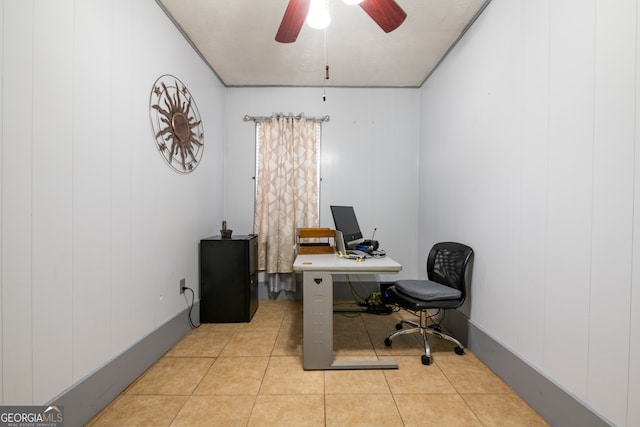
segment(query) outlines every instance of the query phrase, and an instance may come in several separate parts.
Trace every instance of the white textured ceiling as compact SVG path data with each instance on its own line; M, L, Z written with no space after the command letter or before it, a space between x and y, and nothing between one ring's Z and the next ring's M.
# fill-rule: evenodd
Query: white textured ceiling
M348 6L341 0L328 0L332 21L326 31L326 49L324 30L315 30L304 24L296 41L289 44L277 43L274 38L289 0L156 0L227 86L321 86L360 87L419 87L490 0L395 0L407 14L407 18L399 28L387 34L358 6ZM329 80L325 79L325 65L329 65Z

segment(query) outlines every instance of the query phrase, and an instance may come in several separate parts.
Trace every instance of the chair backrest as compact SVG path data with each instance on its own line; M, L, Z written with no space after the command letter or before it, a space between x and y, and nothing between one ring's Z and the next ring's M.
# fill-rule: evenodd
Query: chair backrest
M471 273L469 268L474 254L473 249L466 245L454 242L441 242L434 245L429 253L427 260L427 272L429 280L457 289L462 293L461 299L461 303L465 300L468 285L470 281Z

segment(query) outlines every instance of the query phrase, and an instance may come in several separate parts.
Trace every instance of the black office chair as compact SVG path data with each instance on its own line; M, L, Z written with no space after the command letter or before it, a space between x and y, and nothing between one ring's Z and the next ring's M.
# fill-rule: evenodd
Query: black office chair
M434 335L450 341L456 344L454 351L459 355L464 354L464 346L456 339L443 333L439 323L427 324L430 317L429 309L445 310L458 308L463 304L471 278L471 269L473 254L473 249L461 243L449 242L442 242L434 245L428 255L427 262L427 268L428 280L398 280L384 292L387 303L394 304L406 310L419 314L419 323L408 320L403 320L396 325L396 331L385 339L385 345L391 346L393 339L400 335L420 332L423 338L426 353L422 357L422 363L428 366L431 362L431 350L426 334ZM402 329L405 324L411 325L410 329Z

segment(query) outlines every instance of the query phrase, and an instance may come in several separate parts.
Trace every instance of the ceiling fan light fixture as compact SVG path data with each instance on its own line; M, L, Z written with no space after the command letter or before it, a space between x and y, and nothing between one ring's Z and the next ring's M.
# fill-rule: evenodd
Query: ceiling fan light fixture
M357 5L361 3L365 0L343 0L344 3L348 5Z
M306 20L306 23L311 27L315 29L323 29L327 27L331 21L327 5L326 0L311 0L311 2Z

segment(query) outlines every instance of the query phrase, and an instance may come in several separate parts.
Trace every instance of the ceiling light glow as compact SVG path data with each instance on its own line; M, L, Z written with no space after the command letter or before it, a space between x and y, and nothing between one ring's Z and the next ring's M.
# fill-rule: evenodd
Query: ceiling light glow
M311 27L315 29L321 29L326 28L329 24L331 20L328 9L326 0L311 0L311 2L306 20L306 23Z

